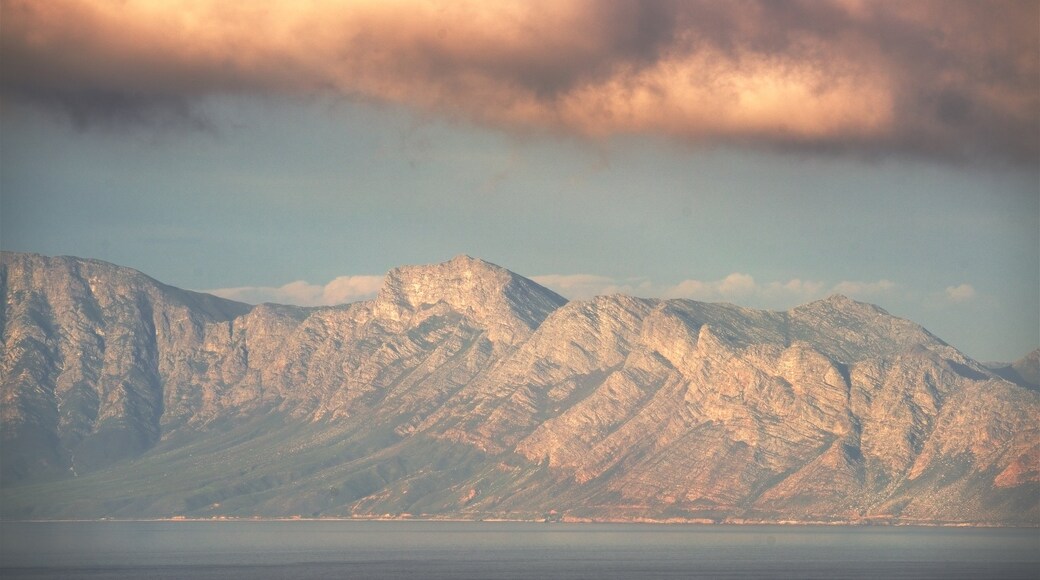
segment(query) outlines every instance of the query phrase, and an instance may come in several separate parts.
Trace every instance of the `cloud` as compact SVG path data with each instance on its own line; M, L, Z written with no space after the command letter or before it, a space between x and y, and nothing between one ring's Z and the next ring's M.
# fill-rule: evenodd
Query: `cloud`
M0 87L3 97L62 110L82 126L180 118L194 124L204 123L194 105L211 95L258 95L319 96L403 105L418 111L515 131L538 131L598 138L621 134L662 135L696 145L735 145L866 154L909 153L953 159L981 157L1035 163L1040 125L1040 6L1037 2L948 0L901 2L748 0L744 2L604 0L533 0L521 2L333 1L251 3L216 0L2 0L4 19Z
M663 289L662 296L670 298L691 298L706 301L713 301L746 298L755 293L759 288L752 276L741 273L733 273L720 280L714 281L705 281L690 279L682 281L674 286Z
M784 309L835 294L843 294L862 300L886 300L907 298L909 294L902 292L899 285L889 280L867 281L843 281L832 283L794 278L784 281L757 282L753 276L745 273L735 272L717 280L688 279L672 285L661 285L645 279L617 279L593 274L551 275L536 276L532 279L571 299L585 299L593 296L620 293L645 297L682 298L708 302L730 302L748 306Z
M291 282L278 287L261 287L251 286L208 290L205 292L221 297L253 304L268 302L306 306L321 306L342 304L372 298L378 293L383 281L383 276L358 275L360 276L340 276L324 285L311 284L303 280Z
M551 275L532 276L532 280L570 299L586 299L601 295L619 294L640 295L649 295L654 291L649 281L640 278L616 279L604 276L589 274L573 274L567 275L549 274Z
M704 301L722 301L754 306L774 308L785 308L836 293L841 293L863 297L863 293L856 291L850 286L863 283L842 282L831 286L821 281L802 280L797 278L784 281L757 282L751 275L743 273L732 273L719 280L707 281L688 279L674 285L661 288L659 295L666 298L686 298Z
M969 301L976 297L976 291L972 285L965 283L963 283L957 286L950 286L945 289L945 297L948 302L953 303L961 303Z
M851 281L844 281L834 285L833 292L853 296L874 297L888 294L895 290L897 286L894 282L884 279L873 282Z
M886 279L874 281L843 281L832 283L795 278L784 281L759 282L750 274L735 272L717 280L686 279L676 284L658 284L644 278L616 278L593 274L552 274L532 276L532 280L570 299L583 300L602 295L622 294L654 298L681 298L709 302L730 302L744 306L778 309L785 309L834 294L843 294L858 300L885 302L896 300L913 300L915 295L898 284ZM374 298L383 284L384 276L356 275L338 277L324 285L314 284L301 280L274 287L247 286L209 290L204 291L221 297L253 304L268 302L306 306L336 305ZM928 303L962 304L978 297L971 284L964 283L957 286L947 287L944 292L929 294Z

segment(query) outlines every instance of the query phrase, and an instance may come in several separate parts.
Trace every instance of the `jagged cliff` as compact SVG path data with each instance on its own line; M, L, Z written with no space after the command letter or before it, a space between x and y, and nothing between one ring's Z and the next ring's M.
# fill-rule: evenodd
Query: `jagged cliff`
M915 325L871 305L836 296L784 312L757 311L731 305L609 296L573 303L503 268L464 255L442 264L394 269L376 300L334 307L250 306L165 286L135 271L96 261L4 253L0 265L3 294L1 510L3 517L425 514L430 516L625 519L921 521L1040 524L1040 395L1029 385L1029 361L989 369Z

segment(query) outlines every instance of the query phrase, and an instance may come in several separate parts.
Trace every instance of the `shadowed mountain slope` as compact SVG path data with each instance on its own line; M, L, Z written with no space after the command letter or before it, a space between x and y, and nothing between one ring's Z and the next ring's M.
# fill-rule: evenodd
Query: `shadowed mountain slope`
M1035 391L1040 391L1040 349L1036 349L1015 362L1009 363L991 363L987 365L994 373L1011 382Z

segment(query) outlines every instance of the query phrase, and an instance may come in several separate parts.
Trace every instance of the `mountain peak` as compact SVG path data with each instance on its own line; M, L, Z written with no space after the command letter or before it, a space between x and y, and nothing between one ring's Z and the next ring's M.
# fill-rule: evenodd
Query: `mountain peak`
M821 300L823 302L833 304L846 304L856 302L842 293L836 293L832 294Z
M892 316L889 312L881 307L871 303L859 301L842 294L836 293L825 298L806 303L791 310L802 315L815 316L839 316L843 318L859 319L863 321Z
M400 319L423 308L443 303L481 323L491 330L506 330L495 334L505 338L516 337L518 333L525 335L538 326L553 310L566 303L566 299L528 279L487 261L462 254L446 262L428 265L404 266L392 269L387 275L377 300L377 306L381 313L395 319Z
M496 265L479 258L474 257L467 254L458 254L446 263L451 264L464 264L469 265L490 266L496 268L501 268Z
M863 358L887 354L923 344L945 344L921 326L911 321L894 316L879 306L864 302L857 301L840 294L835 294L826 298L805 304L787 312L789 337L821 345L829 356L843 362L852 362Z
M875 312L885 312L881 308L873 304L855 300L843 294L837 293L829 295L825 298L811 302L803 306L804 308L818 307L822 307L840 310L847 310L866 309Z
M253 306L211 295L182 289L167 285L135 269L100 260L68 256L50 256L34 253L2 251L0 255L0 268L5 269L9 286L44 295L73 289L85 295L93 292L93 280L103 280L107 282L102 288L117 286L121 288L122 296L127 296L136 291L158 297L203 313L215 319L227 320L248 312ZM114 296L120 299L120 292Z

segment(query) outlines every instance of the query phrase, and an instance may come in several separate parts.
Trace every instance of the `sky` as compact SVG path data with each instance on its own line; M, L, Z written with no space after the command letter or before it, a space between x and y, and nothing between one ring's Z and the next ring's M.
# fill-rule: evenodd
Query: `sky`
M100 259L136 268L168 284L250 302L335 304L373 297L386 271L398 265L432 263L469 253L525 275L575 300L605 293L727 302L781 310L839 292L920 323L970 356L986 361L1014 361L1040 344L1040 2L680 1L573 0L509 2L243 2L204 0L0 0L0 249Z

